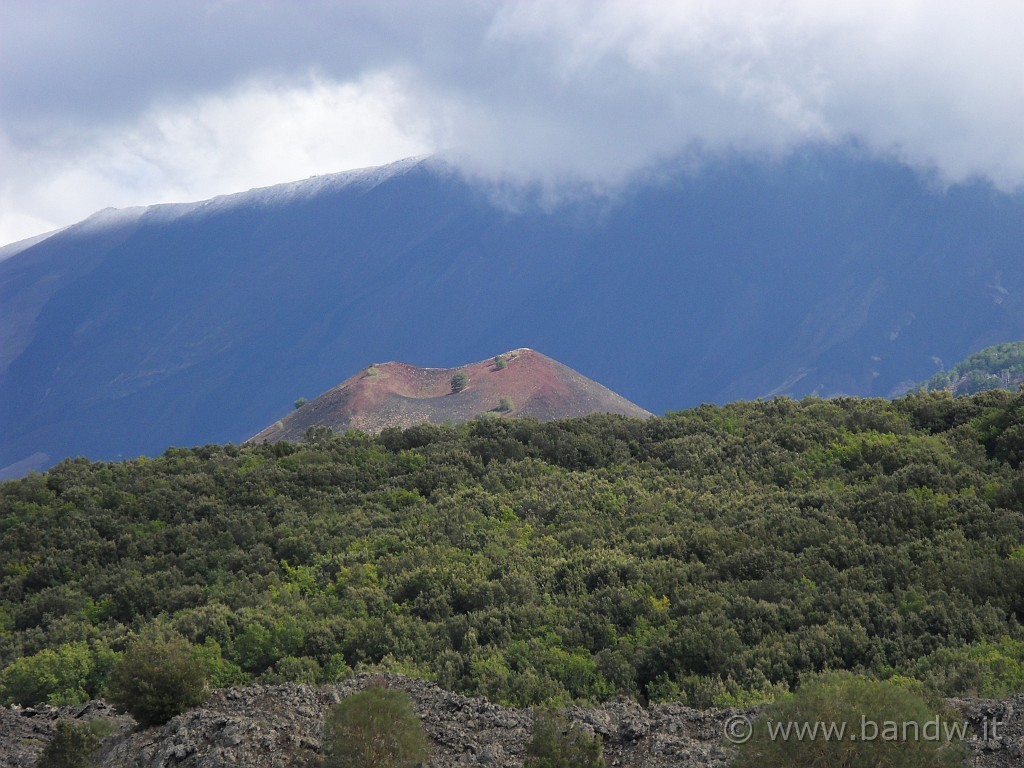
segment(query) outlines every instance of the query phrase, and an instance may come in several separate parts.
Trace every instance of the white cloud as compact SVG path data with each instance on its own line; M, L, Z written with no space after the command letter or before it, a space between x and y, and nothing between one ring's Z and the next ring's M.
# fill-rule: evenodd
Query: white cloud
M464 142L484 173L515 166L536 174L538 160L587 178L603 172L614 179L654 160L698 145L704 151L739 149L775 152L806 140L854 140L935 171L954 182L979 174L1008 189L1024 182L1024 146L1018 139L1024 119L1024 68L1019 67L1019 42L1024 34L1024 4L1017 2L959 3L946 0L827 3L797 0L751 3L746 0L708 0L681 3L562 0L558 5L534 0L506 7L491 26L489 44L509 56L528 50L535 97L525 103L474 100L470 107L489 111L475 117L494 135L499 124L519 130L492 144L473 136Z
M313 76L298 84L262 80L249 82L227 93L160 103L131 123L103 127L88 134L53 133L44 145L19 154L6 142L0 145L0 163L15 170L0 185L0 241L8 242L85 217L99 208L193 200L338 170L375 165L433 150L427 126L410 114L398 75L377 74L343 85Z
M99 148L96 157L115 156L122 162L116 170L124 184L141 179L149 188L174 187L176 197L208 196L211 190L232 191L310 175L388 162L398 156L422 153L432 147L425 138L425 127L405 114L408 106L397 78L384 74L367 77L358 82L338 84L317 77L301 85L261 81L252 82L227 95L207 96L186 104L172 103L158 106L141 121Z
M836 0L560 0L393 2L311 0L300 8L284 0L241 3L40 0L33 4L0 6L0 97L0 242L73 221L100 207L191 199L453 147L469 174L516 184L538 184L556 193L572 188L608 188L666 159L738 151L779 154L804 141L853 141L956 182L979 175L1008 190L1024 184L1024 74L1018 50L1024 35L1024 4L1016 0Z

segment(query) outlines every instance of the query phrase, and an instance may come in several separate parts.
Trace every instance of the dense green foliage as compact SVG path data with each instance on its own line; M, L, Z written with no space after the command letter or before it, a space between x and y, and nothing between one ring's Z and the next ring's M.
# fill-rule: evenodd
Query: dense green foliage
M15 659L0 672L0 689L3 693L3 702L28 706L44 702L54 706L83 703L93 694L105 688L112 667L118 658L117 654L101 643L79 642L61 644L54 649L46 648L35 654Z
M683 700L693 705L747 703L790 689L808 672L845 668L878 677L915 674L938 689L1024 690L1021 644L1024 639L1024 395L991 391L965 399L938 392L888 401L787 399L700 408L642 422L608 415L552 423L490 418L459 427L425 426L371 436L315 432L307 443L169 449L162 457L117 463L63 462L47 472L0 485L0 694L3 700L75 700L100 693L112 660L134 632L160 618L198 647L215 686L242 679L328 681L366 667L430 677L446 688L521 705L615 696Z
M563 715L553 710L542 709L535 712L531 739L527 746L526 768L603 768L607 765L603 757L603 749L600 736L588 733L576 724L570 724Z
M325 765L329 768L413 768L428 758L428 743L422 723L414 710L412 700L406 692L380 687L372 687L347 697L331 709L325 721Z
M457 393L465 389L470 380L468 374L461 371L452 376L450 381L452 392Z
M961 648L941 648L910 666L910 672L915 678L928 681L934 690L946 696L956 696L964 693L981 694L990 697L1008 697L1021 692L1024 679L1024 642L1013 640L1007 637L995 643L984 642Z
M204 663L188 641L178 633L158 625L151 625L138 637L132 640L123 656L112 669L106 696L113 705L129 713L142 726L162 725L175 716L205 700L207 689L207 672Z
M507 368L508 362L504 356L499 355L494 357L495 370L503 370Z
M47 744L36 764L36 768L92 768L98 765L95 754L105 738L118 729L110 720L97 719L83 722L61 719L58 723L54 734Z
M965 764L966 752L956 731L957 718L933 711L923 697L911 689L891 682L870 680L847 673L831 673L807 682L794 694L786 696L765 708L753 726L752 737L739 747L733 768L817 768L821 766L841 766L845 768L877 768L882 765L903 768L957 768ZM745 730L734 735L747 736Z
M935 374L921 387L922 391L948 390L957 395L966 395L990 390L1001 389L1017 391L1024 380L1024 342L1014 342L991 346L967 358L949 370Z

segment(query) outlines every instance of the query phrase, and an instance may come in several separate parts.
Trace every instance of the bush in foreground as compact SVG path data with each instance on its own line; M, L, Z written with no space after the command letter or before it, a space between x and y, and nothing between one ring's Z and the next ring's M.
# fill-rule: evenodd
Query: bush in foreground
M48 743L36 764L36 768L90 768L96 765L95 754L104 739L118 729L115 724L106 720L94 720L86 722L76 722L63 719L58 722L55 733Z
M833 673L820 676L805 684L794 694L786 696L767 707L754 725L750 740L740 746L733 768L809 768L823 766L850 768L876 768L883 766L906 768L952 768L964 765L965 749L958 739L949 740L948 733L960 723L932 711L925 700L912 689L891 682L875 681L848 673ZM799 736L796 729L802 726L815 729L813 738L806 730Z
M422 724L414 710L412 700L405 692L378 687L373 687L347 697L331 709L325 724L326 768L412 768L428 758L428 744Z
M164 724L175 716L202 702L207 695L207 671L206 666L191 644L181 635L165 627L154 625L143 632L130 644L125 654L112 671L106 697L114 706L129 713L141 725L145 727Z
M576 724L570 725L564 716L551 710L537 710L535 714L534 725L531 740L527 746L527 760L525 764L527 768L604 768L606 763L603 757L603 747L599 736L589 734Z

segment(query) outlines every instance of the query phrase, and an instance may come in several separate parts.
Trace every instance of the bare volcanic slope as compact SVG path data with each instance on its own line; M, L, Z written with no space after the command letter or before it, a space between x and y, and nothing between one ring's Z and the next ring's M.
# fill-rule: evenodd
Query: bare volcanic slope
M353 429L375 434L388 427L406 428L421 423L462 423L484 414L502 417L530 417L546 420L583 416L594 413L612 413L646 419L650 413L608 389L549 357L527 348L520 348L486 360L454 368L420 368L397 361L372 365L301 407L282 420L259 432L250 441L300 440L311 426L327 426L338 432ZM463 372L469 381L461 391L453 391L452 378Z

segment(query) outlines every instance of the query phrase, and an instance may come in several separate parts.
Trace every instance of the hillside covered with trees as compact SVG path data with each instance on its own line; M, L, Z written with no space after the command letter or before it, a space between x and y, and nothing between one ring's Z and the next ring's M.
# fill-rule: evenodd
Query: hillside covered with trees
M948 370L937 373L922 385L921 390L926 391L947 390L956 395L964 395L996 389L1004 389L1010 391L1018 391L1024 381L1024 342L1011 342L988 347L970 356Z
M316 433L305 443L170 448L160 458L111 463L64 461L49 471L0 485L0 696L4 702L78 701L103 693L112 665L134 636L154 623L171 626L197 646L217 685L256 680L333 681L360 669L389 670L434 680L445 688L515 705L630 696L642 700L681 700L697 706L761 701L793 687L809 672L843 668L882 678L915 676L936 692L999 695L1024 689L1024 395L995 391L959 399L944 393L913 394L898 400L775 400L702 407L644 421L604 415L551 423L487 418L458 427L424 426L379 435Z

